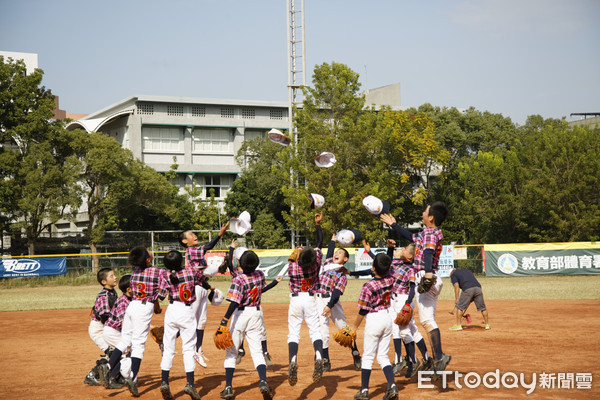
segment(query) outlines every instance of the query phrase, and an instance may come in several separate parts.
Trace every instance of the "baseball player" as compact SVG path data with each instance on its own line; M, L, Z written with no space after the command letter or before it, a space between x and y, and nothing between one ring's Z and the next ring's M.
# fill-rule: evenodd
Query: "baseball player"
M349 253L343 248L335 249L337 238L334 233L329 243L326 258L321 273L319 274L315 300L320 317L321 334L323 339L323 372L330 371L331 367L329 355L329 320L331 319L337 328L341 329L347 326L347 322L343 307L339 301L340 296L343 295L347 282L347 278L344 274L345 268L342 268L349 259ZM352 351L353 359L355 368L360 370L361 358L355 341L354 340Z
M233 377L235 370L238 349L246 336L254 364L259 376L259 389L265 400L273 398L273 392L266 381L266 365L261 345L260 343L265 329L263 317L260 306L262 293L266 292L277 284L277 279L266 286L264 273L257 268L260 262L258 257L253 251L245 250L239 259L239 269L233 278L226 299L231 303L220 325L226 326L231 317L230 329L233 345L227 349L224 363L225 373L225 388L220 394L221 399L231 399L235 397L232 386ZM230 247L230 260L232 260L234 248Z
M425 329L429 336L432 347L434 359L433 367L435 371L444 371L447 365L451 360L451 356L443 353L439 328L435 320L435 314L438 298L443 286L442 280L437 278L435 274L438 268L439 258L442 251L443 239L443 233L439 227L447 217L448 210L444 202L436 201L427 206L422 215L422 221L425 228L420 232L413 234L398 225L395 218L389 214L380 214L380 220L387 224L399 234L408 240L415 243L414 267L416 283L418 287L416 297L420 322ZM434 380L440 375L435 374Z
M126 310L131 301L133 292L131 286L131 275L128 274L121 277L119 281L119 288L122 294L116 301L104 326L103 336L105 340L111 347L116 348L121 339L122 323ZM114 389L118 389L123 387L125 377L130 377L131 367L131 357L126 357L124 353L122 358L115 368L119 368L121 376L116 379L111 378L107 383L107 388Z
M207 267L206 254L209 250L213 249L220 239L225 233L229 225L229 221L222 226L217 236L208 243L204 245L200 246L196 234L189 230L183 231L179 236L180 243L185 249L185 259L187 268L195 268L203 272ZM200 285L194 287L196 299L192 306L197 320L196 337L196 350L194 358L198 364L206 368L208 359L205 357L201 348L203 341L205 327L207 319L208 290Z
M168 251L164 258L164 266L171 271L169 279L169 306L165 314L163 342L163 354L161 362L161 384L160 389L164 400L170 400L174 399L169 386L169 374L172 367L177 335L181 336L184 367L187 382L183 390L187 394L194 400L201 400L195 388L194 377L195 363L194 359L196 339L196 331L197 321L193 310L191 306L196 299L194 288L198 285L207 284L205 278L200 271L193 268L184 268L184 262L180 251Z
M125 383L133 396L138 397L137 377L145 349L145 345L148 335L153 312L159 314L162 310L158 301L165 298L168 292L168 275L166 270L158 268L152 266L153 255L143 246L137 246L130 251L128 258L128 264L134 268L131 278L131 284L133 291L133 299L127 308L122 326L122 335L119 343L112 353L108 365L104 365L101 377L105 384L110 380L109 376L115 379L120 369L115 368L121 357L122 353L131 346L131 357L132 361L131 372L131 377L125 379Z
M363 353L361 365L361 389L355 394L354 399L363 400L369 400L368 388L373 362L376 356L378 363L381 367L387 380L387 389L383 399L390 400L398 398L398 389L395 383L393 369L388 357L389 345L392 332L392 317L390 307L390 299L394 278L389 272L391 265L391 260L389 256L381 253L375 256L373 263L374 278L366 282L361 289L358 302L359 312L353 327L356 332L365 318Z
M103 288L98 294L91 312L91 319L88 331L90 337L94 342L105 354L97 361L95 366L90 370L84 379L85 384L96 386L101 384L98 369L99 365L106 362L110 356L111 348L105 340L103 336L104 324L110 315L110 311L117 299L118 295L114 288L117 286L117 279L114 271L110 268L102 268L97 273L97 281Z
M458 311L456 315L456 324L451 327L450 330L462 330L461 320L467 308L471 302L475 303L477 309L481 312L484 319L485 329L489 331L490 327L488 317L488 312L483 297L481 286L475 277L472 271L465 269L453 269L450 274L451 282L453 284L455 295L455 304Z
M320 224L323 214L316 214L315 218L317 237L317 244L315 249L305 248L300 251L297 260L289 262L288 269L290 296L290 303L288 313L288 344L289 356L288 379L289 385L294 386L297 382L297 373L298 369L297 358L302 321L305 320L309 329L309 333L315 352L315 365L312 378L315 383L321 379L323 367L322 352L323 344L317 307L314 296L317 288L318 276L320 270L322 257L321 247L323 238L322 230Z

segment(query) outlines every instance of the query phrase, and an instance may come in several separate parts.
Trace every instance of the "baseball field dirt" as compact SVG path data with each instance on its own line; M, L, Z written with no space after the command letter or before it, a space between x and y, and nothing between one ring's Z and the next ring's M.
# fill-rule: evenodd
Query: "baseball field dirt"
M472 323L460 331L448 331L455 318L449 313L453 305L450 301L439 301L436 317L441 330L444 353L452 355L446 386L441 378L434 384L424 379L396 377L400 398L472 398L544 398L600 398L600 301L524 301L486 300L490 317L491 330L484 330L481 315L471 304ZM2 361L0 372L0 399L130 399L127 389L112 390L84 385L83 379L101 352L88 337L89 310L58 310L54 311L10 312L0 313L0 353ZM275 365L267 370L269 383L275 390L275 399L351 399L360 387L360 372L353 368L351 353L334 342L330 343L331 370L316 384L312 384L313 354L307 328L303 325L300 345L298 381L296 386L290 387L287 380L288 351L287 346L287 304L266 304L264 308L269 350ZM212 336L226 308L209 306L207 327L203 348L209 360L208 369L197 366L195 380L198 391L203 399L218 399L224 384L224 352L215 348ZM139 376L140 399L160 399L160 349L149 337ZM261 399L257 374L248 353L236 370L233 382L236 399ZM189 399L182 391L186 383L179 340L171 376L171 389L176 399ZM385 378L376 362L371 376L370 393L372 399L381 399L385 391ZM351 322L357 313L356 303L342 303ZM154 326L162 324L164 312L153 319ZM362 353L362 334L364 323L358 333L359 347Z

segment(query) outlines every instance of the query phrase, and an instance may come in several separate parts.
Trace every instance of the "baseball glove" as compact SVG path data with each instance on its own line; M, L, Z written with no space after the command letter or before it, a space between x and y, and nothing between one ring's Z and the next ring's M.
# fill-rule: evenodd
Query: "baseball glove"
M423 277L419 283L417 289L420 294L428 292L435 283L437 278L434 274L431 278L427 278Z
M303 248L301 247L296 247L293 251L288 258L288 262L294 262L298 261L299 255Z
M150 335L155 342L160 345L163 343L164 327L165 326L158 326L160 327L155 327L151 328L150 333Z
M356 339L356 333L349 325L335 332L334 337L335 341L344 347L352 348L353 343Z
M224 350L232 346L233 346L233 342L229 328L225 325L220 325L217 330L214 336L214 341L217 348L221 350Z
M407 325L411 320L413 316L413 309L407 304L405 304L397 315L397 316L394 322L401 327L403 327Z

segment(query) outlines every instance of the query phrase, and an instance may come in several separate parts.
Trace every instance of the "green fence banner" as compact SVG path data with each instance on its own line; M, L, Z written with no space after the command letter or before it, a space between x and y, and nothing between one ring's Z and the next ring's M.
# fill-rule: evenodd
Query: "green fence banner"
M510 276L555 275L581 275L600 274L600 243L592 242L575 242L571 243L531 244L506 244L484 245L484 271L487 276Z

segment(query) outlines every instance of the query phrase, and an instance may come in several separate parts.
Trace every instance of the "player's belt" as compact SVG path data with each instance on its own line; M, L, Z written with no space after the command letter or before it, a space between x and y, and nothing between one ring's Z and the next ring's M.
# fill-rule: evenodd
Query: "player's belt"
M307 292L298 292L296 293L292 293L291 296L293 297L297 297L301 294L306 294L310 296L313 296L313 293Z
M258 311L260 310L260 306L245 306L243 307L238 307L238 310L242 311L248 308L249 309L256 308L257 312Z
M169 303L169 304L173 304L174 302L184 304L186 306L190 307L191 305L192 304L185 303L183 302L170 300Z
M327 298L332 297L330 296L332 295L328 294L317 293L316 296L319 297L323 298Z

